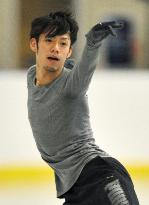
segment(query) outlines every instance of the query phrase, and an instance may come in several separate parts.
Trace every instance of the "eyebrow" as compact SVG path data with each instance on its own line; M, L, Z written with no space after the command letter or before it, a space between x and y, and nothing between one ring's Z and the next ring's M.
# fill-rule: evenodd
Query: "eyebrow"
M66 36L66 37L60 37L60 40L70 40L70 38ZM46 39L52 39L53 38L45 37ZM54 38L54 37L53 37Z
M64 40L69 40L69 38L67 37L62 37L59 39Z

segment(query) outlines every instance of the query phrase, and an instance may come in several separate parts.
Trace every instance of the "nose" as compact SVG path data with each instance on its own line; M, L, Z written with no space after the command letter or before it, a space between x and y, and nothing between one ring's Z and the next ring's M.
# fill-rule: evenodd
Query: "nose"
M59 44L56 42L52 44L51 47L51 52L54 53L59 53Z

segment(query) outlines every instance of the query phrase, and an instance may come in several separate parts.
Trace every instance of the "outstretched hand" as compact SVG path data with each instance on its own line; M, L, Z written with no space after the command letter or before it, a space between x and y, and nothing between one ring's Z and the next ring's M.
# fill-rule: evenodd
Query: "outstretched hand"
M111 22L106 22L100 23L94 26L93 29L96 31L94 32L102 31L100 30L104 31L108 31L111 35L116 37L117 35L115 31L115 29L119 29L123 28L124 24L122 22L110 21Z
M109 22L105 22L96 24L86 35L87 40L90 44L93 43L91 44L95 44L99 42L100 42L108 36L111 35L115 37L117 37L116 31L114 30L121 29L122 29L124 25L122 22L111 21Z

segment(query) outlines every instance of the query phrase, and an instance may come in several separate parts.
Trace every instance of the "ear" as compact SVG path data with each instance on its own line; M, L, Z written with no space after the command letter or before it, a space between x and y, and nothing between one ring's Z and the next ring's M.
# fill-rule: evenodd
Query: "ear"
M37 51L37 43L35 38L31 38L30 43L30 49L34 52L36 53Z
M68 58L71 56L72 52L72 48L71 46L67 55L67 59Z

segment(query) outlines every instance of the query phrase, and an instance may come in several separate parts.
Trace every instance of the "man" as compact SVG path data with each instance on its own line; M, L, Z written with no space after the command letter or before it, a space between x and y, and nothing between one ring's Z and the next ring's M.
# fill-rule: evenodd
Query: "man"
M30 35L30 48L35 53L36 59L36 64L29 69L27 77L28 83L28 114L30 123L37 146L42 158L53 168L54 172L58 198L65 198L65 205L94 205L98 204L107 205L118 205L123 204L128 205L137 205L139 204L129 175L123 166L115 159L114 159L96 145L90 124L87 97L86 93L96 66L96 61L98 57L102 40L111 34L115 35L114 30L122 26L114 22L98 24L89 31L86 36L86 44L80 60L72 69L68 69L64 66L72 52L72 46L75 42L77 38L78 26L76 22L69 13L59 11L51 13L47 16L43 16L35 19L32 23Z

